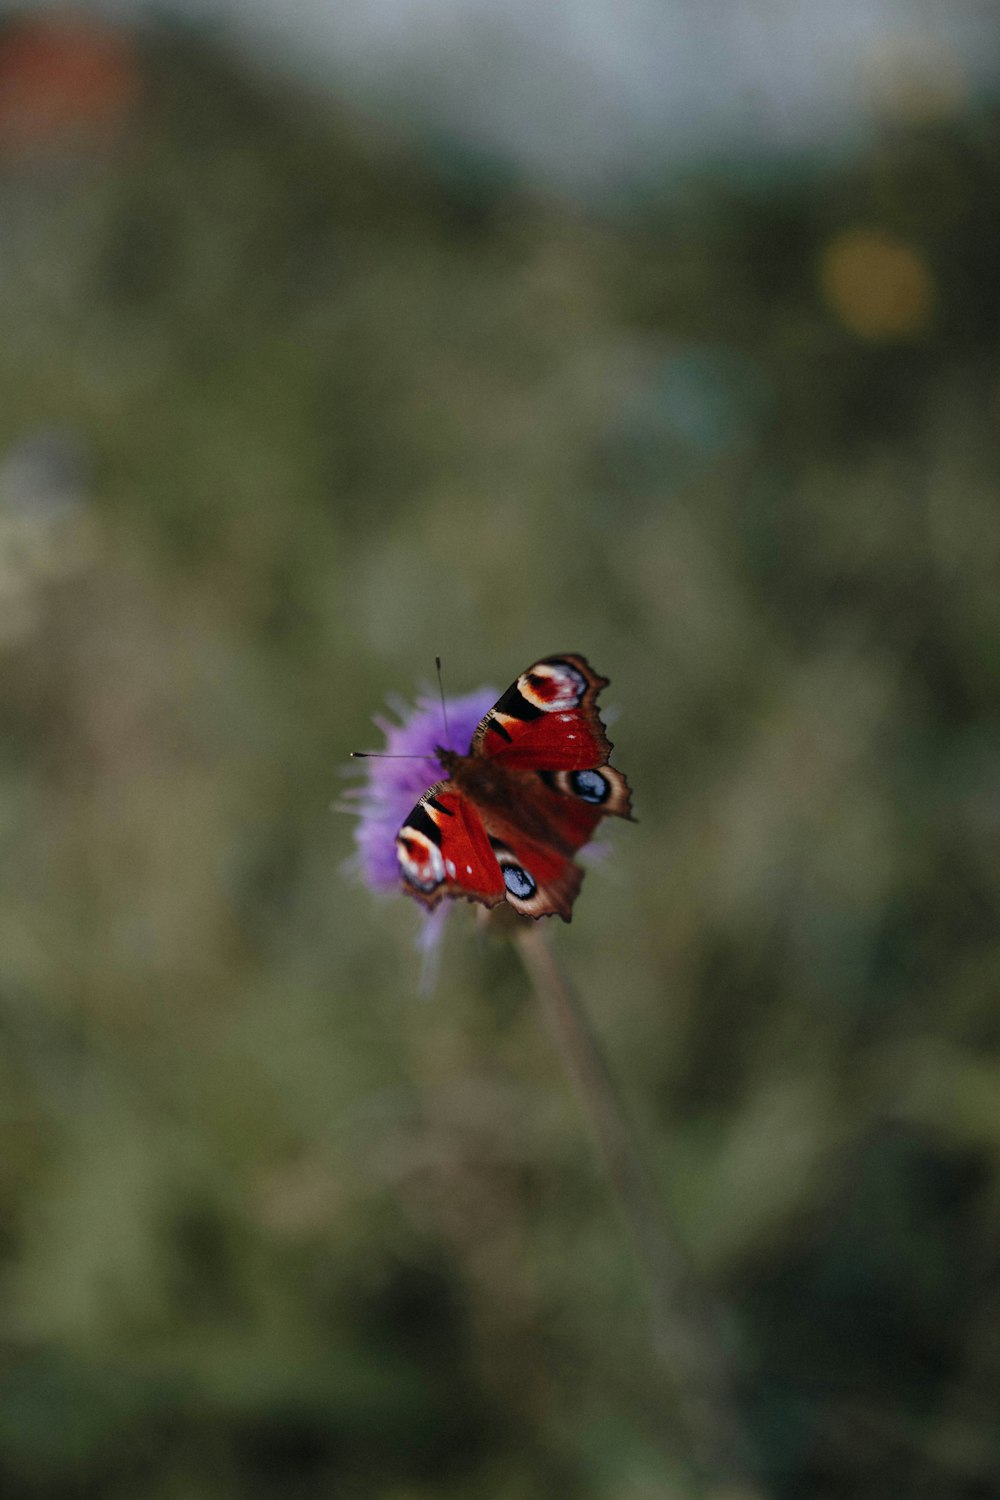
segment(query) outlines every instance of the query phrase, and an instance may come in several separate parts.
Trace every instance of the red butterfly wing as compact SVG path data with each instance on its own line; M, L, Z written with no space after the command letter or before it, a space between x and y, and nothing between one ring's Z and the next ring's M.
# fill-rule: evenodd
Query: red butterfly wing
M629 789L624 777L609 765L598 770L547 772L513 772L509 779L511 794L507 807L483 806L482 818L503 873L508 902L520 913L534 917L556 913L569 922L572 906L585 874L571 856L589 841L602 818L609 813L630 817Z
M501 821L490 816L490 841L503 878L506 900L518 913L535 918L545 915L559 915L565 921L571 921L572 906L581 886L584 873L570 855L552 844L532 838L513 822Z
M595 699L608 680L596 674L582 656L569 654L542 659L520 675L485 717L472 737L471 754L490 757L512 770L528 769L536 771L581 770L605 765L612 749L600 720Z
M416 805L397 835L396 846L400 870L409 893L432 909L445 896L477 900L490 907L500 904L506 894L504 879L479 813L469 798L447 781L442 781L430 788Z

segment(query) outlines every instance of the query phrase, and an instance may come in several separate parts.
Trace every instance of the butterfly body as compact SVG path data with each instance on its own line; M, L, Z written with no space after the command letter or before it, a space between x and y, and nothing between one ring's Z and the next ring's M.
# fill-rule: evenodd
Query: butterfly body
M631 817L630 794L625 777L607 763L611 748L594 702L605 683L581 656L571 654L545 658L523 673L477 726L468 755L440 746L435 753L448 778L433 785L417 804L396 837L397 855L405 890L430 908L446 897L471 899L491 907L506 901L518 912L534 917L557 914L568 922L584 873L571 857L591 838L602 816Z

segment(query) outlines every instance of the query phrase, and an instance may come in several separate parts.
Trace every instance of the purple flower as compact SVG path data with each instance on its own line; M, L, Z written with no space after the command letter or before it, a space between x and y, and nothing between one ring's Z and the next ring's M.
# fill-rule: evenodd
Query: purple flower
M441 701L428 695L420 696L414 709L399 701L390 704L402 722L395 724L380 716L374 721L385 736L385 755L427 757L422 759L368 759L363 762L366 773L364 782L346 792L344 802L357 816L355 869L372 891L383 892L399 889L400 879L394 839L411 810L427 789L444 774L433 752L439 746L467 753L476 727L498 698L498 691L486 686L460 698L446 700L449 734L445 733Z
M363 761L365 780L345 793L343 805L358 818L355 830L356 853L349 866L378 894L400 889L400 876L395 847L395 836L418 800L444 773L434 753L438 746L467 753L476 727L498 698L497 690L485 686L461 698L445 700L449 731L445 732L441 701L428 695L420 696L414 709L399 699L390 703L401 723L395 724L380 715L374 721L385 737L385 755L427 757L414 759L385 759L373 757ZM424 911L416 946L422 955L419 992L427 997L436 983L441 938L449 904L445 902L432 911Z

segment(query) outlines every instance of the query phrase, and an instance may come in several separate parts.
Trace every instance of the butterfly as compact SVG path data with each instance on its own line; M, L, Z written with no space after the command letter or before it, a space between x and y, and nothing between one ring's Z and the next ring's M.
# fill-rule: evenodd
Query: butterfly
M478 724L467 755L438 747L434 753L448 776L427 789L396 835L397 858L405 890L430 909L446 897L468 899L492 908L505 901L517 912L534 918L556 914L568 922L584 876L572 855L590 840L601 818L610 815L631 819L631 793L625 776L607 763L612 749L596 706L597 695L608 683L578 654L545 657L524 671Z

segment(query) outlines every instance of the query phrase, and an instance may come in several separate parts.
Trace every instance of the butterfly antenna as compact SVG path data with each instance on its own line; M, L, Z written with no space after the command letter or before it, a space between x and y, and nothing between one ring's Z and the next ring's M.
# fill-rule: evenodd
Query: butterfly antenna
M448 720L445 696L443 687L442 668L440 656L436 656L435 661L443 717L445 736L445 743L450 745L450 730Z
M432 761L438 759L434 755L404 754L396 754L384 752L370 752L355 750L350 752L350 758L382 758L391 759L428 760Z

